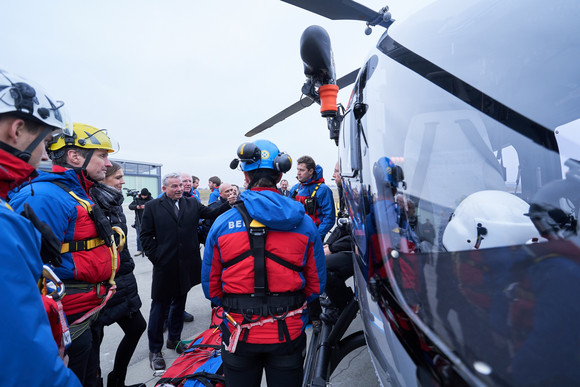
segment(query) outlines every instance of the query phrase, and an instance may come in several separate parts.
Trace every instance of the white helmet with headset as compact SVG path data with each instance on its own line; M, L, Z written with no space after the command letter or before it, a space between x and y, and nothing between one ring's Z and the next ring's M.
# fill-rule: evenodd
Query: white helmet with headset
M541 236L529 217L525 215L529 211L529 206L525 201L514 195L503 191L491 190L486 190L474 193L466 197L457 207L443 233L443 244L448 251L458 251L476 249L481 249L524 244L534 239L539 240Z

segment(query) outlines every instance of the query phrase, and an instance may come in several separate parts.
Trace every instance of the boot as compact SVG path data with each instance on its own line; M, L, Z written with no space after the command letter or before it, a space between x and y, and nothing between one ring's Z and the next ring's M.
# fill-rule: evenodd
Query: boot
M145 384L141 383L136 384L128 386L124 384L125 375L121 375L120 373L115 373L115 371L112 371L112 372L108 374L107 381L107 387L141 387L145 387Z

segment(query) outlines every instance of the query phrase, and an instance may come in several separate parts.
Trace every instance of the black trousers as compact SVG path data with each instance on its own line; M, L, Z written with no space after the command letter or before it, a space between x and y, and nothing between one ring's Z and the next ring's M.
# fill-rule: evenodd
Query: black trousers
M302 333L296 340L277 344L253 344L238 342L236 352L232 354L222 349L222 357L227 387L260 387L264 368L268 386L285 387L294 387L302 385L303 373L303 367L306 345L306 334Z
M181 334L183 327L183 315L187 297L187 293L183 295L164 300L152 300L148 326L147 330L148 334L150 352L156 353L160 352L163 347L163 324L168 314L168 340L175 341L181 340Z
M140 311L130 315L128 314L115 322L123 329L124 335L118 346L114 362L114 366L112 371L118 379L124 381L131 358L136 348L140 338L146 328L146 322ZM85 387L102 386L100 363L100 347L104 337L104 325L98 321L91 327L93 338L92 353L91 358L93 361L89 363L87 374L92 377L84 384Z
M338 252L326 256L327 276L326 294L335 306L342 310L353 297L352 291L345 283L346 280L354 274L354 270L352 258L352 252L348 251L349 252Z

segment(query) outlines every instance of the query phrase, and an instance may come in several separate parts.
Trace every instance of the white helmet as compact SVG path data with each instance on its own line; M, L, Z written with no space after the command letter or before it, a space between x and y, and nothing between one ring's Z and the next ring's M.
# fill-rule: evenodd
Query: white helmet
M457 207L443 233L443 244L448 251L456 251L476 249L482 249L523 244L535 238L539 241L540 235L529 217L524 215L529 210L529 206L525 201L514 195L503 191L486 190L474 193L465 198Z
M72 123L68 117L63 106L65 102L59 101L53 101L44 91L39 85L4 70L0 69L0 114L10 113L45 124L56 129L61 129L65 132L72 134Z

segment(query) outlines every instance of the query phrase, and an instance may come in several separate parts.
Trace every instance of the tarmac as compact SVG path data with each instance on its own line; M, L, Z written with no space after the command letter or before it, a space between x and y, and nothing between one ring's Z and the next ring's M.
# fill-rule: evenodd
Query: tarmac
M329 386L380 386L370 359L367 346L357 349L343 359L331 377ZM190 341L210 326L211 307L210 303L205 297L199 284L189 292L185 310L195 316L194 322L184 323L182 334L182 341ZM148 387L154 387L159 377L154 376L148 360L149 352L148 348L147 331L142 336L130 363L126 379L126 385L143 383ZM140 296L143 303L140 311L148 322L151 300L150 296L151 292L152 265L146 257L138 256L133 258L135 262L135 268L134 273L137 280ZM113 367L114 358L118 344L124 335L117 323L105 328L105 334L101 349L101 369L106 384L106 377ZM134 213L125 206L124 210L129 231L127 237L129 250L133 256L136 252L136 231L131 226L134 220ZM163 353L168 368L179 355L174 350L164 349ZM362 329L362 324L359 314L352 324L347 333ZM264 376L261 386L267 386Z

